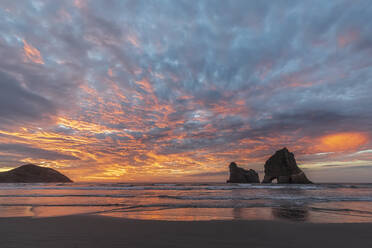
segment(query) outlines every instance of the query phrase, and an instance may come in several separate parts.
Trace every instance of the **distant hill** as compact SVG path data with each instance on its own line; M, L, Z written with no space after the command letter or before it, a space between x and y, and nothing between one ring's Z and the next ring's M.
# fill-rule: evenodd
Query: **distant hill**
M11 170L3 172L0 172L0 183L39 183L46 182L44 183L59 182L73 182L68 177L53 169L45 167L41 167L33 164L26 164Z

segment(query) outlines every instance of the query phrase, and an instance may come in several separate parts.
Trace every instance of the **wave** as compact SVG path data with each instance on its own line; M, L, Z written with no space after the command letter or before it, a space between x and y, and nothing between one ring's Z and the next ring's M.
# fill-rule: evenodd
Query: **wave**
M128 206L127 204L115 203L101 204L99 203L95 204L93 203L85 204L46 204L30 203L0 203L0 206L9 207L113 207L124 206Z
M0 190L10 190L14 189L19 190L17 189L30 190L93 190L97 191L102 190L187 190L198 189L200 188L186 187L174 187L152 186L124 186L122 187L118 186L114 187L110 186L99 186L73 187L74 186L69 187L65 187L43 186L15 186L11 187L7 186L9 187L0 187Z
M163 184L156 184L148 186L144 185L143 186L129 185L122 186L118 185L117 186L101 185L78 186L54 185L53 186L47 185L33 185L16 184L12 185L6 184L8 185L1 185L0 190L16 190L20 189L25 190L86 190L182 190L186 191L193 190L224 190L247 189L296 189L313 190L322 189L324 186L316 185L265 185L245 184L223 185L189 185Z
M159 183L155 184L152 185L156 186L177 186L177 184L168 184Z
M99 211L91 212L93 213L116 212L135 212L154 211L176 209L187 209L191 208L200 209L228 209L271 208L274 210L296 211L300 210L305 211L335 213L347 215L354 214L361 214L365 217L372 218L372 212L363 210L343 208L327 208L307 207L285 206L275 203L250 203L215 205L217 204L154 204L134 205L132 206L124 204L116 203L118 204L0 204L0 206L7 206L5 207L15 206L20 207L18 206L31 207L33 208L38 207L105 207L105 208L109 207L112 209L107 209Z
M372 212L370 211L360 210L356 209L340 208L341 209L335 208L326 208L310 207L309 209L313 211L324 212L353 212L357 213L362 214L372 215Z
M217 204L170 204L152 204L134 205L130 205L121 203L117 203L109 204L111 203L103 204L96 203L82 204L79 203L75 204L47 204L17 203L0 203L0 208L1 206L8 207L64 207L123 207L119 210L129 210L147 208L158 208L158 207L171 209L186 208L241 208L264 207L269 207L276 206L276 204L268 203L261 203L239 204L227 204L223 205Z
M340 202L344 201L357 202L372 202L372 196L355 197L351 196L352 197L346 196L341 197L327 196L307 196L285 195L260 195L248 196L236 195L238 196L232 195L221 195L215 196L217 195L191 196L181 196L163 195L159 195L158 198L165 198L181 200L194 200L198 201L205 200L286 200L290 201L313 202Z
M33 208L44 207L75 207L92 209L88 213L92 214L122 212L134 212L157 211L177 209L188 209L192 208L199 209L240 209L263 208L268 208L273 210L289 212L294 211L301 211L306 212L310 211L346 215L353 215L363 217L372 218L372 211L344 208L334 208L303 206L284 205L276 202L256 203L248 203L248 202L236 204L237 203L215 204L210 203L206 204L189 203L187 204L154 204L132 205L119 203L111 204L39 204L30 204L26 203L14 204L0 204L0 207L29 207ZM97 211L97 207L102 209Z
M13 194L11 195L0 195L0 198L15 198L30 197L47 198L52 197L50 198L63 197L95 197L100 198L98 197L111 198L131 198L136 197L136 195L132 195L114 194L68 194Z
M144 191L149 190L160 190L169 191L173 190L184 191L200 190L213 191L238 190L253 190L257 189L270 190L305 190L344 189L342 188L351 189L372 189L372 184L297 184L222 184L210 183L198 184L188 183L184 184L180 183L163 183L141 184L113 183L61 183L57 184L39 183L28 184L22 183L14 183L10 184L0 184L0 190L82 190L86 191L91 190L101 191L108 190L112 191L115 190L120 190L124 191L131 190L140 190Z
M357 202L372 202L372 196L317 196L295 195L285 195L281 194L277 195L269 194L240 195L141 195L119 194L9 194L5 195L0 195L0 198L63 198L67 197L92 198L129 198L142 197L150 198L155 197L160 198L181 200L196 201L205 201L209 200L220 201L227 201L232 200L236 201L251 200L249 201L258 200L288 201L307 202L340 202L344 201Z
M244 195L140 195L118 194L10 194L6 195L0 195L0 198L63 198L67 197L90 198L133 198L137 197L142 198L151 198L155 197L160 198L190 201L206 201L210 200L215 201L249 201L260 200L283 201L306 202L306 203L317 202L341 202L345 201L354 202L372 202L372 196L317 196L295 195L280 195L266 194Z

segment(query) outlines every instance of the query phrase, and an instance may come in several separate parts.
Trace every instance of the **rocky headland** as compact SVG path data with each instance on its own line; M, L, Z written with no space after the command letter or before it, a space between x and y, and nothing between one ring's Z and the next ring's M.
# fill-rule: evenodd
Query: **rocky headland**
M11 170L3 172L0 172L0 183L38 183L67 182L73 182L68 177L53 169L52 168L42 167L32 164L26 164Z

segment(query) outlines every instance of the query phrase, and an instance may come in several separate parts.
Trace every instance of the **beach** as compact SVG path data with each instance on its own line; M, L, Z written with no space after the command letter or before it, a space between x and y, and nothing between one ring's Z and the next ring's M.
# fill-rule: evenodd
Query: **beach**
M68 216L41 218L30 218L26 217L16 218L0 218L0 224L1 242L0 247L5 248L39 247L68 248L74 248L87 247L91 248L106 247L232 247L337 247L372 247L372 238L371 233L372 223L317 224L311 223L279 221L248 221L244 220L236 221L168 221L138 220L89 215L74 215Z
M295 185L226 184L216 183L201 184L181 183L176 184L168 183L164 184L152 183L144 184L108 183L39 184L4 184L0 186L0 248L43 247L47 248L144 247L285 247L372 247L372 211L371 184L329 184Z

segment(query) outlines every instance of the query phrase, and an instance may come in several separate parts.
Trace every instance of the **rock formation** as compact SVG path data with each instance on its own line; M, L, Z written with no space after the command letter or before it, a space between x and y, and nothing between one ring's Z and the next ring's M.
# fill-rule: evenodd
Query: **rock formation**
M274 155L269 158L266 162L264 166L265 170L265 175L262 183L271 183L276 178L278 183L308 184L312 183L306 176L302 170L298 167L295 159L293 153L289 152L287 148L283 148L283 149L276 151Z
M54 182L73 182L69 178L55 170L50 168L42 167L36 165L30 164L24 165L11 170L0 173L0 183L32 183L47 182L45 183Z
M259 183L259 177L257 172L251 169L250 170L246 170L237 166L238 165L234 162L233 162L229 164L230 176L229 180L227 180L227 183Z

